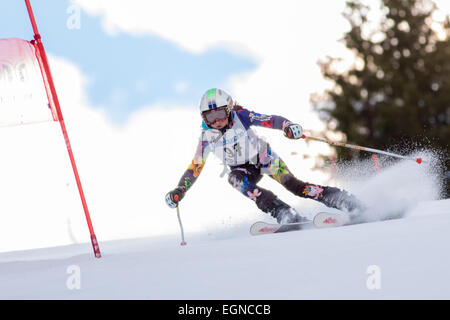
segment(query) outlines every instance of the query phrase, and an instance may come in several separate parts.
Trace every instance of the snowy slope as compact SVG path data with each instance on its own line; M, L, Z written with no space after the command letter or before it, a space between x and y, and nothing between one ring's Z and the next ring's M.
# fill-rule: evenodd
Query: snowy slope
M179 246L179 236L173 236L114 241L100 243L104 258L94 259L89 243L26 251L0 253L0 299L450 299L450 258L448 247L450 240L450 199L421 202L409 210L409 214L405 219L371 223L331 229L312 230L260 236L249 236L248 231L249 224L240 224L232 231L222 232L218 237L212 233L186 234L187 246ZM366 283L371 276L368 272L373 265L377 266L380 288L370 290ZM69 289L67 285L75 269L79 271L80 289Z

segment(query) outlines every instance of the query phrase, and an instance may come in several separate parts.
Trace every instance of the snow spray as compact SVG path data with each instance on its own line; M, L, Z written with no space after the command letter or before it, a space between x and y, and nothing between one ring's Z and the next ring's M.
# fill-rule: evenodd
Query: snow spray
M365 213L367 219L373 221L381 220L392 213L399 212L406 212L418 203L424 201L437 200L442 197L443 189L443 173L445 165L442 156L436 151L426 151L416 152L410 155L411 158L420 158L424 160L419 167L415 162L404 160L394 160L391 158L379 158L379 170L375 170L371 159L364 161L355 161L340 163L338 165L337 181L339 186L349 191L367 205L368 209Z

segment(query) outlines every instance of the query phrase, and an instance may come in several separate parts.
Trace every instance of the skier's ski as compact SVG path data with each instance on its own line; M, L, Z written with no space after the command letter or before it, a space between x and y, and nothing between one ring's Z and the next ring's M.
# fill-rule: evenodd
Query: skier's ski
M316 228L322 228L337 227L342 226L347 224L350 222L350 218L344 213L322 212L318 212L314 217L313 222Z
M405 211L397 211L399 212L394 212L380 219L372 220L369 219L363 215L354 217L351 218L346 212L319 212L314 216L313 221L285 224L273 224L260 221L253 224L250 229L250 233L253 235L258 235L276 233L309 229L312 227L319 228L324 228L337 227L349 225L397 219L403 218Z
M264 221L258 221L253 224L250 228L250 233L253 235L258 235L276 233L291 231L300 230L310 226L312 226L312 221L310 221L295 223L281 224L262 222Z
M257 235L277 233L292 231L296 231L300 230L309 229L312 227L321 228L342 226L348 222L348 217L343 213L341 214L337 213L321 212L316 214L313 221L309 221L296 223L283 224L269 223L260 221L256 222L251 226L250 231L251 235Z

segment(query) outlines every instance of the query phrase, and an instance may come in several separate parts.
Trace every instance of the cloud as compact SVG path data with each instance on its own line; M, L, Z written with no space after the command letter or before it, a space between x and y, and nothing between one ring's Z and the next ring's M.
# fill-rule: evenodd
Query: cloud
M225 88L245 102L254 106L263 112L269 112L275 107L293 118L302 119L303 113L311 113L309 98L312 92L321 91L326 85L316 64L319 57L323 57L327 54L343 52L343 47L336 43L346 27L346 22L340 15L345 3L338 1L318 1L306 3L294 0L279 1L276 5L271 1L239 1L235 0L224 2L203 0L193 1L143 1L135 0L127 1L75 0L88 13L100 16L109 28L133 34L153 34L173 42L190 52L201 53L210 48L224 47L234 52L249 54L259 62L259 68L241 76L234 76ZM308 127L308 123L303 124Z

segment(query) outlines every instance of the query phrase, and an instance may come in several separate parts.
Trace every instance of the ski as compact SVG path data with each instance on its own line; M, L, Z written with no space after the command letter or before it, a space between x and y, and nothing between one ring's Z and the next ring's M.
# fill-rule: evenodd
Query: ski
M320 212L314 216L313 221L315 227L318 228L322 228L339 227L347 224L350 222L350 218L344 213L321 212Z
M301 230L307 227L312 225L312 221L303 222L297 223L279 224L275 223L270 223L259 221L253 224L250 228L250 234L255 235L259 235L276 233L292 231Z
M380 219L371 220L364 216L364 215L351 218L346 212L320 212L315 215L312 221L284 224L270 223L259 221L254 223L250 228L250 233L253 235L257 235L277 233L293 231L315 228L330 228L350 225L397 219L403 218L405 211L397 211L399 212L394 212Z
M309 221L296 223L281 224L273 223L269 223L261 221L255 222L250 228L250 234L255 235L260 235L267 234L278 233L308 229L312 227L320 228L337 227L344 225L348 222L348 217L344 214L325 212L318 212L314 217L313 221Z

